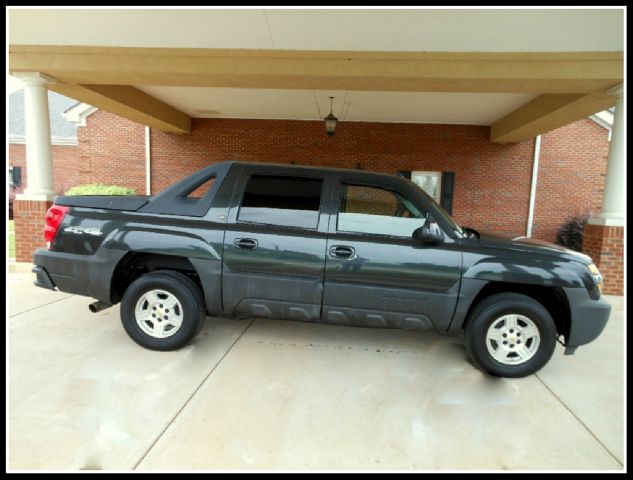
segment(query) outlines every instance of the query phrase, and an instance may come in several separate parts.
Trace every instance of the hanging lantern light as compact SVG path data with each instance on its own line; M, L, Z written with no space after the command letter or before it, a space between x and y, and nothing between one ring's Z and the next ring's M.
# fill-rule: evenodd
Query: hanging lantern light
M332 136L334 135L338 120L336 116L332 113L332 104L334 97L329 97L331 101L331 110L329 114L329 115L324 118L326 130L328 136Z

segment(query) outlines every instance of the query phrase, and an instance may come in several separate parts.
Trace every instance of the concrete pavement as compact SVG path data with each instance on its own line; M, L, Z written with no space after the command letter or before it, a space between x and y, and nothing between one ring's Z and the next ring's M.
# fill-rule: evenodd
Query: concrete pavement
M339 469L368 470L507 469L623 470L624 454L624 346L623 297L607 297L615 309L603 336L570 357L563 357L561 346L541 373L524 379L495 379L482 374L469 363L460 339L427 332L339 327L261 319L236 321L209 317L203 331L194 344L176 352L153 352L139 347L127 337L120 323L118 306L92 315L87 309L90 299L32 287L33 274L9 274L9 386L9 469L32 470L164 470L215 469L264 470Z

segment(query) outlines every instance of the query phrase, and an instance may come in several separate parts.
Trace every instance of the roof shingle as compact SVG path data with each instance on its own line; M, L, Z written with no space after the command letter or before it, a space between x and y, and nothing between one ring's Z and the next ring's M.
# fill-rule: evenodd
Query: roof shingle
M51 133L51 137L58 137L77 140L77 125L68 121L63 118L62 113L69 108L77 103L77 101L49 90L48 95L50 117ZM9 136L25 136L24 89L19 89L8 96L9 118Z

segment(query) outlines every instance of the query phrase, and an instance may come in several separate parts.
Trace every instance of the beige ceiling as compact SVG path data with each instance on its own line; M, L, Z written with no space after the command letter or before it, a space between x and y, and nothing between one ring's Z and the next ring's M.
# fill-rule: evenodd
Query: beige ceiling
M415 9L230 9L195 9L10 9L8 19L10 44L145 47L228 48L307 50L484 52L622 51L624 43L623 9Z
M438 123L456 124L489 125L502 116L533 99L535 95L517 94L495 94L408 92L330 91L251 89L189 87L168 87L136 86L142 91L196 118L261 118L313 120L325 117L330 111L330 96L335 97L333 101L333 112L340 120L355 121ZM215 110L219 113L207 113Z

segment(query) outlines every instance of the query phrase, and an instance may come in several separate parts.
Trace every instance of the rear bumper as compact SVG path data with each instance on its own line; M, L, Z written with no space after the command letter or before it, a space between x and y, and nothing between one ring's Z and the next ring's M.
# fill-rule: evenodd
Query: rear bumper
M102 248L93 255L83 255L52 251L45 249L39 249L35 252L33 260L34 266L33 271L36 275L35 285L44 288L57 289L63 292L95 298L107 303L111 303L110 290L113 272L119 262L127 252L119 250Z
M590 297L586 289L582 288L564 288L570 306L571 322L570 332L566 342L567 347L577 347L588 343L594 340L601 334L605 327L609 318L611 310L611 305L602 298L595 300Z
M36 274L36 281L33 283L37 286L53 290L56 290L56 286L48 273L44 267L38 266L32 267L32 272Z

